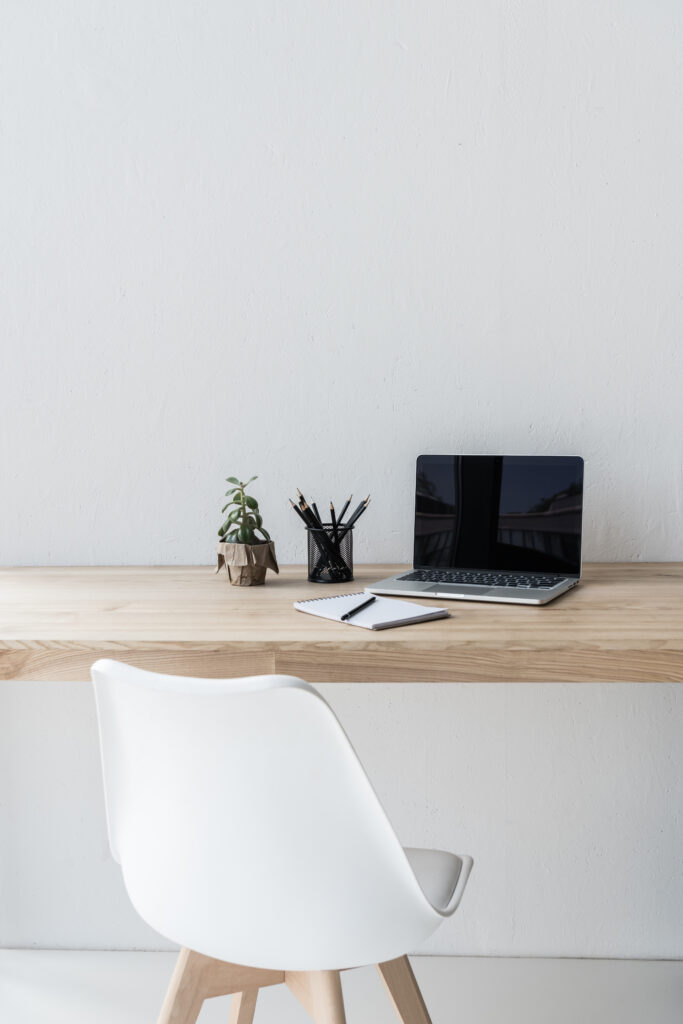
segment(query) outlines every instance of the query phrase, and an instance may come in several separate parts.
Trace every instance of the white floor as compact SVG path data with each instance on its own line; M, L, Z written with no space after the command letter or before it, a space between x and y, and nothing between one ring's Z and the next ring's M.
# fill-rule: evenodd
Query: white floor
M607 1024L679 1024L683 1017L683 961L633 961L422 957L413 959L414 969L435 1024ZM176 955L167 953L0 950L0 1019L3 1024L154 1024ZM398 1024L374 968L363 968L343 975L348 1024ZM285 988L279 986L261 992L254 1024L310 1024L310 1019ZM228 997L206 1001L198 1024L226 1024L228 1017Z

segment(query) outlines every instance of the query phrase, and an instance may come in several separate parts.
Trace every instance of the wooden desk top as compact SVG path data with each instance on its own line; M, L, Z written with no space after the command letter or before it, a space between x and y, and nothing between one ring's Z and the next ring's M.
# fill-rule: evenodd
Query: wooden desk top
M358 590L405 567L386 565L358 566L354 583L332 588L307 583L303 566L284 567L279 577L269 573L266 586L236 589L209 567L0 568L0 679L86 680L91 663L98 657L119 658L143 667L174 673L214 677L276 672L298 675L311 681L683 681L683 563L586 564L583 584L545 607L449 601L450 619L376 632L341 625L297 612L291 605L296 600ZM426 599L426 606L445 603Z

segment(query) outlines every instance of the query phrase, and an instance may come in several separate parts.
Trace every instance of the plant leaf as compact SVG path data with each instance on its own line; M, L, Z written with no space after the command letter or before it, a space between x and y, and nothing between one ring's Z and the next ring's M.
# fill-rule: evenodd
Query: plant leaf
M252 509L258 509L258 502L253 497L245 495L244 501L247 506Z
M263 528L259 526L258 530L266 540L270 541L270 536L268 532Z
M240 481L235 477L229 477L225 479L227 480L225 481L238 485L238 488L240 485Z
M228 542L233 543L237 543L238 541L238 532L236 531L232 531L226 538Z
M252 476L248 481L247 480L243 486L245 487L252 482L259 478L256 476Z

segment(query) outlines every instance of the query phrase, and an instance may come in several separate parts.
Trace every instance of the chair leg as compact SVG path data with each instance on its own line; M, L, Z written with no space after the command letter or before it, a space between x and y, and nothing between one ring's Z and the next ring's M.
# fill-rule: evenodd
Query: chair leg
M258 989L249 989L235 994L231 997L231 1002L229 1024L252 1024L258 992Z
M378 964L377 968L383 980L391 1000L402 1024L431 1024L431 1020L407 956L404 956L394 960Z
M158 1020L158 1024L195 1024L204 1000L203 987L203 957L184 947L180 952Z
M346 1024L346 1019L339 971L329 970L327 971L295 972L285 972L285 984L313 1018L316 1024Z
M311 983L313 998L315 1024L346 1024L346 1019L339 971L319 971L312 974Z
M234 993L231 1009L230 1024L251 1024L253 1016L258 989L284 982L285 972L250 967L223 961L183 948L180 952L157 1024L195 1024L205 999Z

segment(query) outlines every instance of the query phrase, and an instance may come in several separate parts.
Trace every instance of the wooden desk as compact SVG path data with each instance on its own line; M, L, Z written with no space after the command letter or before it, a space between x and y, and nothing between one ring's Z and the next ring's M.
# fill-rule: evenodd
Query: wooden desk
M99 657L119 658L140 666L172 673L215 677L277 672L298 675L311 681L683 681L683 564L679 563L587 564L584 584L544 607L446 601L453 615L450 619L376 632L341 625L295 612L292 601L344 591L353 592L402 568L388 565L359 566L353 584L331 588L306 583L304 567L285 567L278 578L270 573L265 587L235 588L208 567L23 568L0 570L0 679L51 680L88 680L90 664Z

